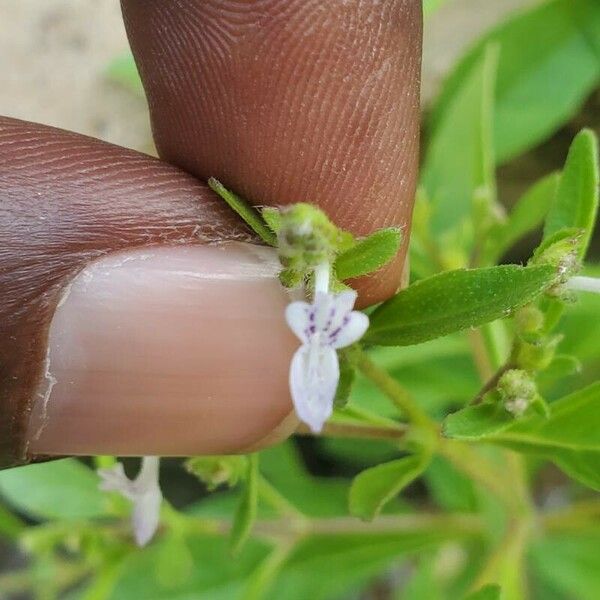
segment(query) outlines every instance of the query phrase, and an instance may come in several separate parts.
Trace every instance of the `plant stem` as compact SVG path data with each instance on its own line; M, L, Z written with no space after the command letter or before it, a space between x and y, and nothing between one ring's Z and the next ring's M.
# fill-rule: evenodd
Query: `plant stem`
M307 519L303 527L299 528L298 524L288 519L264 519L256 521L252 531L256 534L271 537L280 537L285 533L293 536L310 534L317 535L363 534L368 535L380 534L413 533L421 531L451 531L459 535L480 535L484 530L484 524L479 516L469 514L417 513L398 515L382 515L372 522L364 522L352 517L342 517ZM220 533L227 533L231 525L230 521L219 521L219 529Z
M479 391L475 397L471 400L470 405L476 405L480 403L488 392L494 389L497 385L501 377L508 371L514 368L514 366L511 362L507 362L497 370L495 374L487 381Z
M362 349L357 348L352 352L351 359L364 375L374 383L394 404L409 420L430 430L437 429L437 425L416 403L408 391L403 388L397 381L384 370L377 366Z
M551 531L557 531L577 529L585 529L592 525L598 525L598 520L600 517L600 502L596 500L591 500L571 505L562 509L546 513L541 516L540 520L544 528Z
M480 329L473 329L468 331L468 338L471 348L474 362L480 378L482 382L486 382L493 376L494 372L491 362L488 355L484 338Z
M501 584L505 592L511 597L519 598L523 597L525 584L523 580L524 570L522 565L526 546L531 530L531 523L527 520L515 520L510 525L500 543L496 548L472 586L472 592L488 584Z
M304 514L286 498L261 475L259 480L258 488L260 497L278 512L282 515L292 519L305 521L306 519Z
M481 484L494 494L512 512L520 511L521 503L515 497L511 488L498 475L497 469L469 445L464 443L453 440L442 439L439 446L439 452L459 470Z
M373 439L395 441L402 441L406 436L408 431L407 427L401 424L396 427L368 425L350 423L332 422L328 422L324 426L320 436L340 438ZM295 433L301 435L314 435L311 431L309 427L304 424L300 424Z

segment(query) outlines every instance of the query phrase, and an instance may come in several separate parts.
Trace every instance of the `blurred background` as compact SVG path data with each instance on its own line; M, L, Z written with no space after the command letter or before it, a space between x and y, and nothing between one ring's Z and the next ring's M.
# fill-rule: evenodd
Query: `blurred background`
M68 129L142 151L151 149L147 112L143 99L128 93L106 76L108 66L127 51L128 46L118 0L3 0L0 4L0 114ZM537 0L503 0L499 2L476 0L449 0L426 20L423 74L423 101L425 105L433 98L443 78L463 49L486 29L515 9L534 4ZM441 4L439 0L430 3Z
M0 114L71 130L154 155L146 103L132 66L118 0L0 0ZM426 9L422 82L423 136L426 146L436 101L445 81L468 49L494 28L548 2L537 0L424 0ZM315 514L336 514L345 507L346 481L363 468L390 456L390 449L377 443L361 445L359 452L352 442L301 439L264 454L264 468L271 479L293 488L293 477L305 487L289 493ZM600 131L600 48L595 48L597 63L591 76L582 73L576 90L533 136L507 147L497 166L499 199L508 208L540 177L562 167L571 139L584 126ZM463 344L450 337L437 345L411 347L395 365L394 374L434 413L443 413L451 404L478 390L477 376ZM577 335L567 341L563 351L570 351L584 362L577 387L596 378L600 369L597 336L598 303L588 299L567 320L566 329L579 334L594 324L588 336ZM522 60L539 59L514 77L547 78L546 64L554 65L565 52L571 69L579 74L583 69L577 44L563 31L551 40L553 50L541 58L533 46L545 39L533 39L530 53L524 52ZM166 495L176 507L188 506L207 492L197 480L183 471L179 461L167 460L163 473ZM447 474L439 464L426 479L410 486L405 497L417 507L438 503L466 507L468 500L444 497L443 482ZM409 572L402 564L367 585L361 585L339 597L363 599L418 598L427 596L395 596L393 591ZM537 492L541 502L553 502L566 484L564 476L552 467L543 473ZM16 546L0 537L0 574L9 574L26 564L26 559ZM540 235L533 233L504 256L505 262L521 262L527 258ZM545 91L529 96L526 89L515 96L533 114L543 112ZM441 569L453 570L461 559L456 548L448 547L438 557ZM0 591L0 598L30 598L14 580L4 578L9 587ZM232 499L213 506L204 505L204 513L224 514L232 505ZM27 493L26 481L21 487L5 483L0 491L10 500L10 494ZM569 390L569 378L556 389L554 380L547 383L555 396ZM377 407L378 398L359 381L357 394L369 395ZM141 562L130 579L143 579L147 563ZM597 263L600 249L597 235L589 258ZM580 598L573 595L551 595L552 585L539 598ZM455 373L452 394L439 384ZM132 593L110 597L146 598L134 584ZM545 81L557 94L562 81ZM328 495L327 505L317 506L319 493ZM500 70L507 79L509 68L504 65ZM31 524L36 518L22 515ZM15 593L8 593L12 580ZM183 600L197 596L176 596Z

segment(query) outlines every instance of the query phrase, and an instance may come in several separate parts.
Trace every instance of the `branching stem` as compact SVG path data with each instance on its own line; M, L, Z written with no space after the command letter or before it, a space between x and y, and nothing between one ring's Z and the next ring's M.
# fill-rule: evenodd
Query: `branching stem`
M376 385L411 422L431 430L437 430L437 425L416 403L408 391L401 386L396 380L384 370L374 363L362 349L356 348L352 353L350 358L362 373Z

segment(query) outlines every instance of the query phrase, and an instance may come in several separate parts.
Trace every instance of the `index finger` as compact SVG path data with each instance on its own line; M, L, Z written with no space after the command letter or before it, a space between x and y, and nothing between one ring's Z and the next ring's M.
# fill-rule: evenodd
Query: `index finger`
M121 0L128 34L149 100L154 136L160 156L203 179L213 176L257 205L280 205L307 201L321 206L337 224L361 236L383 226L398 225L405 231L399 255L387 268L357 283L361 304L371 304L392 295L398 287L407 247L417 169L419 121L419 83L421 44L421 0L392 0L378 3L355 0L338 1L240 2L232 0L188 0L184 3L166 3L161 0Z

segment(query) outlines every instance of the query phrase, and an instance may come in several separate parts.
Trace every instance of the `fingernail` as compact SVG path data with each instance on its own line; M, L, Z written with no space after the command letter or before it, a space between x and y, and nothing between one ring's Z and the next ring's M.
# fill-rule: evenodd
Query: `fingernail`
M27 434L29 454L187 455L230 452L249 447L270 435L292 410L287 384L289 363L296 344L282 317L289 298L276 279L277 261L271 250L246 244L233 243L216 246L147 248L107 256L87 266L72 282L55 312L50 329L46 373L34 405Z

